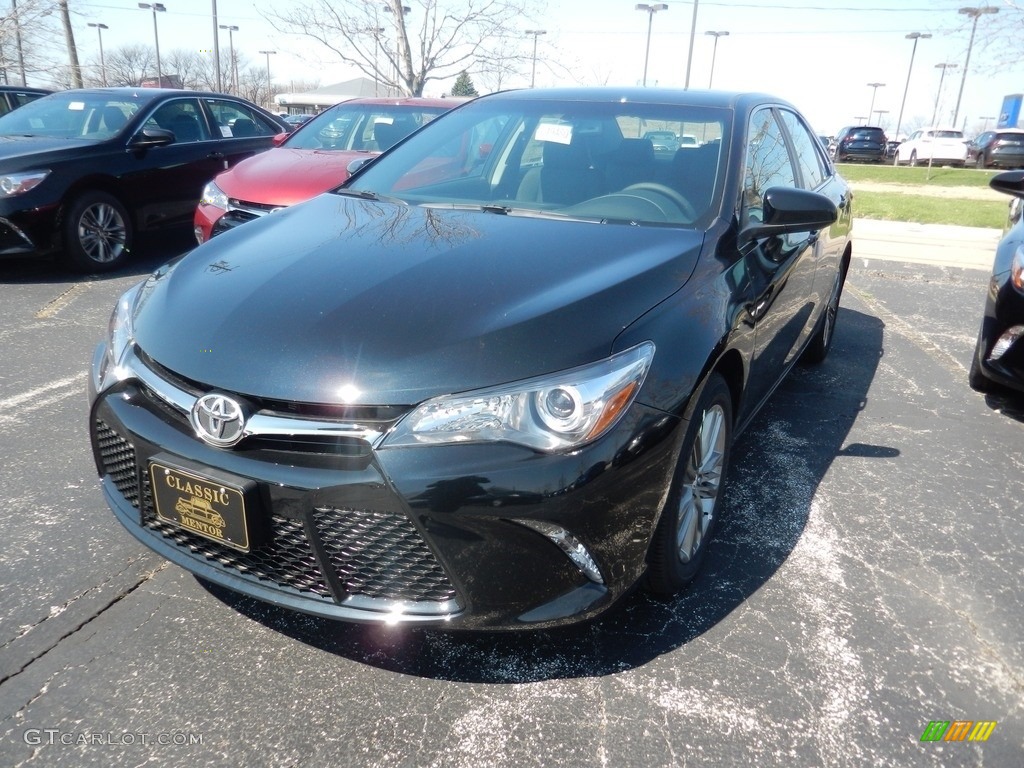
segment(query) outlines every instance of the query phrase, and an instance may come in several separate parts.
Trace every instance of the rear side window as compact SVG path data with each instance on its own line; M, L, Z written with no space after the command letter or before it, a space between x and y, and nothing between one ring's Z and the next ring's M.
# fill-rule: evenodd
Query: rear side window
M817 139L794 113L784 109L779 111L783 122L792 140L802 178L802 187L813 190L821 186L826 178L826 170Z

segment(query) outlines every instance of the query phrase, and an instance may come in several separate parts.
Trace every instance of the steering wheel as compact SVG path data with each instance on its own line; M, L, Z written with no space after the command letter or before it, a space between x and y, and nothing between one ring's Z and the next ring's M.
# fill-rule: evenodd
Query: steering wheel
M653 192L667 198L673 202L690 221L696 220L697 216L696 212L691 203L681 194L672 188L662 184L653 182L640 182L625 187L621 192L637 192L646 191Z

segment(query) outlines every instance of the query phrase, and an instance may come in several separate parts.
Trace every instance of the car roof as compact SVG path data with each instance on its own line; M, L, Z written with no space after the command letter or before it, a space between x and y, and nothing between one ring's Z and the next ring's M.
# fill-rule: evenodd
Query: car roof
M405 106L421 106L451 108L468 100L464 98L456 97L435 98L427 97L365 97L339 102L343 104L359 104Z
M50 89L22 86L4 85L0 85L0 92L27 93L31 93L43 95L47 95L54 92Z
M252 103L243 98L221 93L180 89L137 87L98 87L94 88L72 89L57 92L53 95L76 94L88 94L112 96L120 95L143 101L153 101L163 97L185 97L224 98Z
M531 101L589 102L595 103L630 102L650 104L681 105L725 108L738 110L747 109L758 104L769 103L792 106L784 99L764 93L676 89L671 88L616 87L602 86L598 87L575 87L541 88L504 91L480 97L476 100L488 100L501 99Z

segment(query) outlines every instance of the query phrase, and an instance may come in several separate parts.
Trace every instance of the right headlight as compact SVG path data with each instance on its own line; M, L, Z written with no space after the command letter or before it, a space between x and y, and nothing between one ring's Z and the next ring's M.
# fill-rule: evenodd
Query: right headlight
M1024 244L1016 248L1011 263L1011 281L1017 290L1024 293Z
M200 205L205 206L214 206L226 210L228 207L228 197L218 186L214 181L210 181L204 188L200 201Z
M403 419L385 439L385 446L401 446L491 442L512 442L545 452L571 450L597 439L611 429L634 400L641 387L654 356L655 344L646 342L598 362L561 372L502 386L428 400Z
M50 174L50 170L38 170L18 173L6 174L0 177L0 197L11 197L23 194L35 188Z

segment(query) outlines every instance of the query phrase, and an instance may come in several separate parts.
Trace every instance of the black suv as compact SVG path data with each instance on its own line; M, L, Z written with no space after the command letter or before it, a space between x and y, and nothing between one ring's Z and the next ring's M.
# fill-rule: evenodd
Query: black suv
M849 126L843 128L836 137L833 159L837 162L841 162L858 160L869 162L884 162L886 158L887 138L882 128L870 126Z

